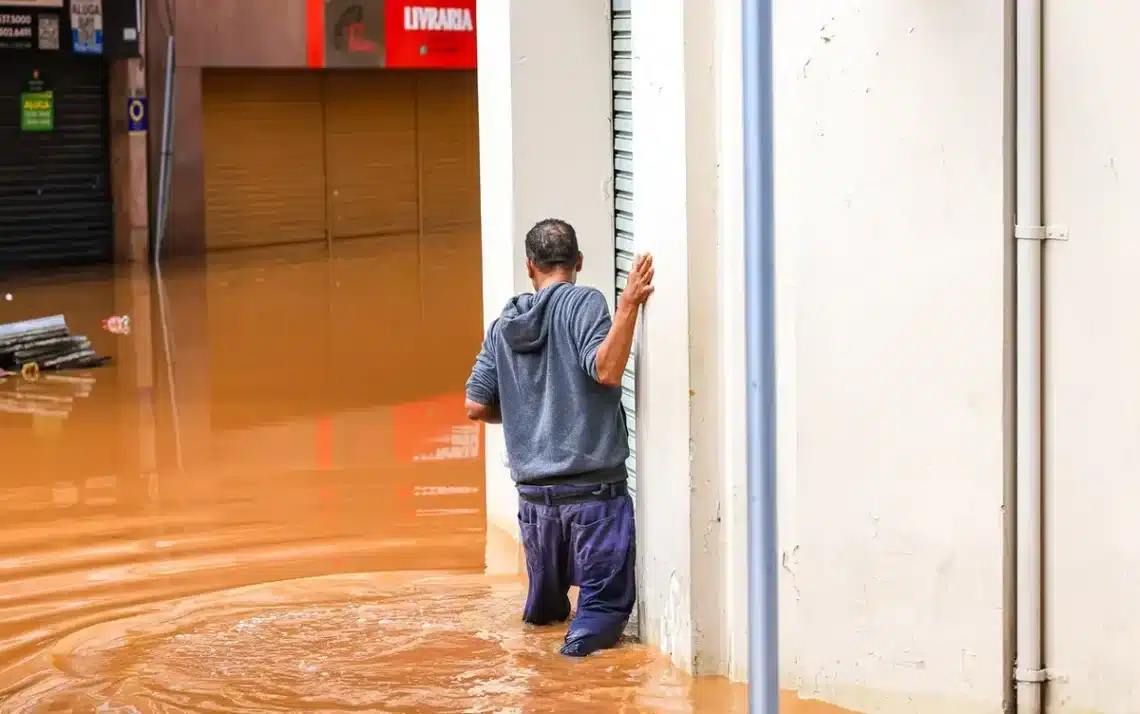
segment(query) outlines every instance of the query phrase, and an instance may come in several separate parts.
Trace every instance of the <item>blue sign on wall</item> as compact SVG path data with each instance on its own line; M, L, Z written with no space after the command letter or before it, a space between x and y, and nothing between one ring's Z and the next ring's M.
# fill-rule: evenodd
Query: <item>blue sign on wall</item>
M133 97L128 99L127 107L128 129L129 133L134 134L147 133L148 126L147 97Z
M72 0L71 8L73 52L83 54L103 54L104 45L102 0Z

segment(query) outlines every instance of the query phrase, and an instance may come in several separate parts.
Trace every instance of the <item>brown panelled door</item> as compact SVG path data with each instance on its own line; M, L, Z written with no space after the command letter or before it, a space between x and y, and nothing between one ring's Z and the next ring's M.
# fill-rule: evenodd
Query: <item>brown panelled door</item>
M478 130L476 73L472 71L422 71L419 77L419 132L421 152L423 231L426 235L448 232L472 232L476 237L479 233L480 217Z
M333 239L416 233L418 224L415 92L415 75L401 71L333 71L325 74L325 131L329 226Z
M447 233L479 234L478 138L475 71L426 70L205 70L203 74L203 131L207 250L382 236L410 236Z
M261 71L233 70L204 72L202 92L206 243L208 250L325 240L325 173L322 83L321 74L305 71Z

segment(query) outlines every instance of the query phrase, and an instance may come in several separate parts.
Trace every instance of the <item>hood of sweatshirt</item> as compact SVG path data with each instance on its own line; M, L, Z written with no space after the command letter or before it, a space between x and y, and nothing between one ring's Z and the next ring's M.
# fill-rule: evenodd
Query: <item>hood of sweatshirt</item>
M571 287L569 283L554 283L533 294L527 293L511 298L503 309L500 319L501 335L508 346L516 353L534 352L540 350L547 342L549 330L549 308L553 298L560 290Z

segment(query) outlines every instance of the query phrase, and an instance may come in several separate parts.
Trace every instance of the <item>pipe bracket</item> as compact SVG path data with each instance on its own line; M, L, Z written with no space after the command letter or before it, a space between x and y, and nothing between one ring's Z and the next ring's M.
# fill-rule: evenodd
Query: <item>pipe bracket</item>
M1014 673L1014 678L1016 682L1033 683L1043 683L1057 678L1050 669L1031 670L1020 668L1015 668Z
M1030 226L1017 224L1014 228L1014 237L1020 240L1028 240L1043 241L1048 240L1067 241L1069 237L1069 232L1067 227L1058 225L1048 226Z

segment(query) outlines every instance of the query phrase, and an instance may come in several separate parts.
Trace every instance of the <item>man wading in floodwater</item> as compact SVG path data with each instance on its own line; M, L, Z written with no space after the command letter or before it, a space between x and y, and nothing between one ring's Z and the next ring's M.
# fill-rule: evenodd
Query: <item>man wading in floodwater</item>
M470 419L503 424L510 465L519 493L519 523L530 583L522 619L538 626L564 621L570 616L569 587L579 585L578 608L560 652L579 657L616 644L635 605L635 530L633 505L626 486L627 430L621 404L621 378L629 357L639 309L653 292L652 258L647 254L636 259L612 321L602 292L574 284L583 262L573 227L564 221L548 218L536 224L525 236L526 266L535 291L512 298L490 326L466 388L466 405Z

